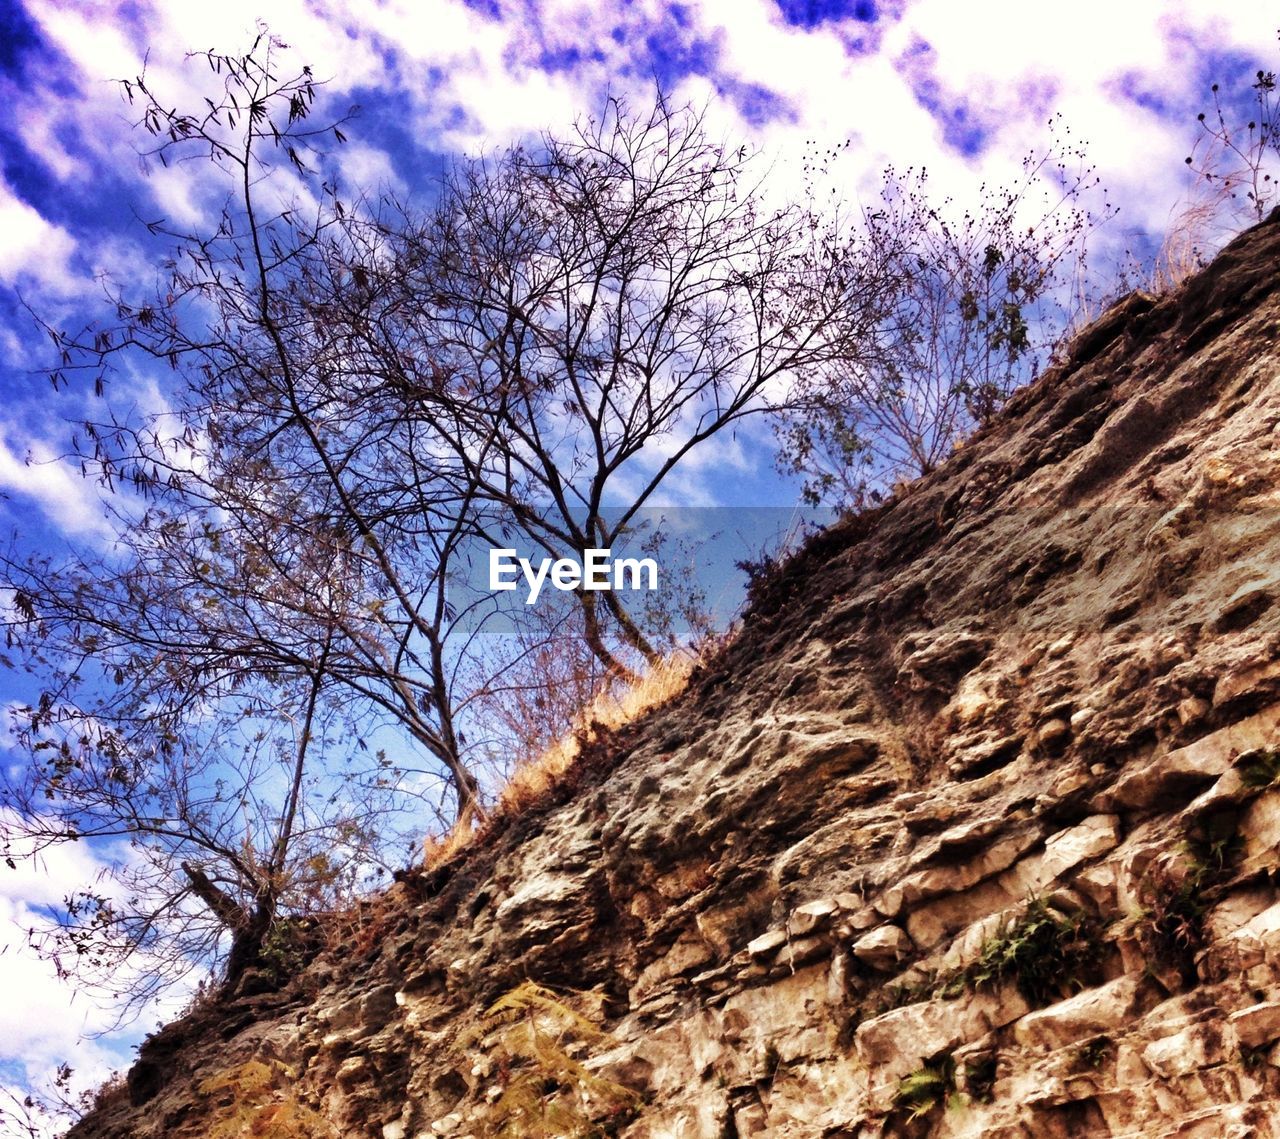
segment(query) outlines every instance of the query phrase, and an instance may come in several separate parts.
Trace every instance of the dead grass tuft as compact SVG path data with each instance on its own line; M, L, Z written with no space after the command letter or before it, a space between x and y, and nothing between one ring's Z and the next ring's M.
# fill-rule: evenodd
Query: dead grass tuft
M429 870L450 861L474 841L476 830L469 820L464 824L456 823L447 831L442 834L429 834L424 840L424 866Z
M104 1112L119 1106L127 1106L129 1102L129 1091L125 1071L114 1071L102 1085L93 1093L92 1110L96 1112Z
M1222 205L1219 199L1202 195L1189 203L1171 220L1151 272L1148 290L1158 295L1172 291L1204 267L1210 254L1222 243L1220 216Z
M686 687L700 655L682 649L653 664L640 679L630 684L616 683L598 694L576 718L572 729L534 757L516 765L483 825L476 827L468 820L457 823L447 833L427 837L424 844L425 868L429 870L448 862L488 834L496 822L515 818L547 799L571 773L584 748L603 736L630 724L647 712L677 697Z
M1232 163L1233 151L1220 140L1200 153L1183 207L1172 215L1145 289L1157 294L1174 291L1188 278L1204 268L1216 252L1240 230L1241 208L1237 196L1240 186L1248 183L1249 168Z

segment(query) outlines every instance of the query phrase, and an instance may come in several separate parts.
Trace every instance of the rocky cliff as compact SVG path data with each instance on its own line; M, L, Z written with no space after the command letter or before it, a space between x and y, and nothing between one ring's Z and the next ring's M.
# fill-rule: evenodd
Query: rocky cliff
M410 875L351 919L349 931L281 986L208 1005L149 1040L123 1091L73 1130L74 1139L258 1134L419 1139L440 1136L616 1134L631 1139L848 1136L1235 1136L1280 1134L1280 889L1280 224L1267 223L1240 237L1205 272L1160 301L1134 293L1078 338L1068 360L1016 397L997 423L883 507L822 536L760 586L742 633L674 702L607 742L549 804L449 866ZM508 1013L484 1014L505 993Z

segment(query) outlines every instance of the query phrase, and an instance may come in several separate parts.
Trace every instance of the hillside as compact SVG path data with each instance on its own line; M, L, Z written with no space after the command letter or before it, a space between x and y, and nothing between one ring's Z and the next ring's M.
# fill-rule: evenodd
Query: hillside
M544 1134L616 1134L632 1139L899 1136L1235 1136L1280 1134L1280 579L1280 222L1243 234L1203 273L1161 301L1134 293L1078 338L1069 359L1015 398L996 424L882 508L823 535L760 587L741 634L674 702L599 748L559 804L518 820L486 847L431 873L409 874L280 988L258 981L150 1038L123 1091L70 1132L74 1139L268 1134L409 1139L493 1135L516 1089L565 1108ZM569 995L530 1022L552 1037L538 1066L522 1060L516 1033L482 1011L528 978L558 991L599 988L602 1036L568 1020ZM535 1134L528 1117L508 1116L508 1135ZM586 1079L591 1102L573 1108L569 1087Z

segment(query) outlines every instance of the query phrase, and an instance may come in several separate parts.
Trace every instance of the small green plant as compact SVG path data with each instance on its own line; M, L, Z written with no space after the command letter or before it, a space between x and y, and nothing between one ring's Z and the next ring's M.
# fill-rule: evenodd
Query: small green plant
M1264 1069L1268 1062L1268 1046L1250 1047L1240 1044L1239 1051L1239 1059L1242 1066L1246 1071L1254 1072Z
M966 1063L963 1070L963 1081L965 1089L972 1100L978 1103L990 1103L993 1098L994 1087L997 1075L997 1057L993 1052L976 1058Z
M497 1025L497 1056L501 1093L489 1109L482 1134L500 1139L594 1139L612 1134L632 1116L640 1101L636 1093L587 1069L580 1056L605 1036L598 1027L603 997L596 993L571 993L565 997L527 980L492 1003L476 1036L483 1035ZM595 1006L585 1014L569 1004Z
M763 1067L768 1080L772 1081L781 1063L781 1055L774 1042L768 1041L765 1046Z
M920 980L908 983L887 985L880 992L879 998L870 1006L869 1015L877 1016L893 1010L925 1000L936 995L947 995L940 990L940 979L932 974Z
M271 925L263 939L259 955L259 963L271 972L277 981L282 982L301 971L315 953L318 946L318 939L313 932L313 923L297 918L278 918Z
M1188 837L1182 845L1186 869L1180 878L1166 869L1150 874L1145 885L1149 901L1139 920L1137 935L1152 961L1178 971L1186 982L1194 975L1194 960L1204 941L1202 925L1204 916L1214 901L1214 888L1224 880L1238 854L1242 840L1232 816L1221 816L1200 822L1198 832Z
M1280 748L1261 748L1248 751L1238 757L1236 765L1245 786L1257 790L1269 788L1280 781Z
M1032 1007L1042 1007L1092 982L1097 976L1103 953L1103 944L1094 922L1084 914L1066 915L1053 908L1044 899L1033 899L1020 917L1009 921L983 945L978 960L950 980L949 989L962 984L977 990L1011 980Z
M216 1099L208 1139L240 1139L246 1135L261 1139L338 1139L338 1130L314 1110L300 1102L292 1090L294 1074L291 1068L277 1061L252 1060L206 1079L198 1085L197 1091L203 1097Z
M1175 885L1163 874L1154 880L1151 891L1151 900L1144 912L1139 936L1156 962L1184 970L1189 967L1202 942L1202 920L1207 908L1206 903L1197 886L1196 875L1189 876Z
M1183 845L1197 888L1215 884L1224 878L1237 857L1243 845L1243 838L1238 829L1238 821L1230 814L1213 817L1201 823L1197 832L1189 836Z
M1106 1035L1099 1035L1081 1043L1075 1050L1074 1058L1077 1066L1082 1069L1097 1070L1112 1050L1113 1042Z
M901 1079L893 1103L895 1109L906 1112L910 1121L925 1115L946 1102L955 1089L955 1065L951 1055L943 1055Z

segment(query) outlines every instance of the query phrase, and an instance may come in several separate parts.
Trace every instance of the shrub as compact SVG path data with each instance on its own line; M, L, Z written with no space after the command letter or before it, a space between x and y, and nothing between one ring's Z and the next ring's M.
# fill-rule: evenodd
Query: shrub
M1145 886L1149 901L1138 922L1137 936L1153 963L1178 970L1185 983L1194 978L1194 959L1204 942L1202 921L1214 899L1214 889L1227 875L1240 847L1241 839L1232 816L1223 816L1201 822L1199 831L1184 842L1185 873L1179 877L1166 868L1148 876Z
M1077 1064L1081 1069L1098 1070L1113 1048L1113 1043L1110 1038L1104 1035L1099 1035L1081 1043L1075 1050L1074 1057Z
M267 970L275 984L282 984L302 970L317 953L322 944L322 940L317 921L313 918L281 917L273 922L264 937L259 955L259 964Z
M988 1103L992 1101L997 1072L997 1060L995 1054L988 1054L975 1058L964 1066L964 1086L971 1100L980 1103Z
M1238 757L1236 764L1242 780L1246 787L1257 790L1265 790L1280 781L1280 748L1260 748L1248 751Z
M1011 979L1032 1007L1042 1007L1093 982L1104 950L1095 922L1082 914L1068 916L1054 909L1042 898L1029 903L1021 917L1010 921L983 945L979 959L959 976L970 986L978 990Z
M1091 231L1115 212L1102 194L1096 218L1087 208L1100 183L1081 146L1055 120L1049 145L1025 158L1022 174L1006 187L982 186L968 210L932 192L926 171L885 169L879 200L863 214L864 240L880 255L878 289L862 300L864 319L874 322L869 336L827 368L799 375L791 399L776 423L781 471L804 478L804 499L847 508L879 503L893 482L928 473L944 460L962 438L989 422L1015 389L1031 380L1066 334L1077 312L1091 309L1086 247ZM831 174L831 155L808 161L811 187Z
M1213 111L1197 115L1202 134L1192 153L1185 158L1186 165L1216 191L1221 203L1231 203L1252 222L1262 221L1274 198L1276 187L1274 164L1280 152L1280 101L1274 72L1259 69L1252 84L1246 124L1238 117L1234 98L1224 101L1219 83L1211 87Z
M197 1088L199 1095L217 1099L208 1139L239 1139L243 1136L252 1136L256 1139L338 1139L338 1130L314 1110L301 1102L292 1091L294 1071L277 1061L265 1061L254 1059L202 1081Z
M909 1120L917 1119L945 1103L955 1089L955 1065L951 1055L944 1055L923 1066L900 1081L893 1103L896 1110L905 1111Z
M601 1041L604 1035L597 1026L602 996L594 993L572 993L567 1000L533 981L525 981L489 1007L477 1036L496 1024L498 1068L501 1082L500 1094L490 1107L485 1120L483 1135L516 1139L589 1139L612 1134L617 1126L629 1119L640 1099L632 1090L589 1070L581 1058L588 1047ZM595 1006L593 1011L579 1012L568 1001Z

